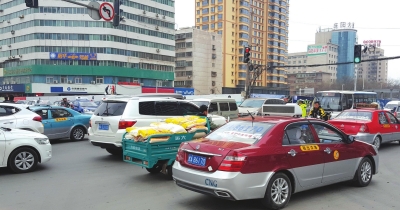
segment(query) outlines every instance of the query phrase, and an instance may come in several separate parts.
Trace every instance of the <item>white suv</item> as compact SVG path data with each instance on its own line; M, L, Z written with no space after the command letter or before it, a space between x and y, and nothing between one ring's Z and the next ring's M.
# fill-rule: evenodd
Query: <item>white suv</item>
M12 103L0 103L0 127L4 127L14 129L14 128L32 131L40 133L44 133L44 127L42 123L42 117L35 113L27 109L24 105Z
M97 109L91 118L90 125L88 132L89 136L89 140L94 146L98 146L105 149L110 153L116 155L121 154L121 141L127 127L136 126L148 126L154 122L160 122L170 117L188 115L196 115L200 113L200 111L198 107L190 102L173 98L133 97L135 98L124 98L106 99Z

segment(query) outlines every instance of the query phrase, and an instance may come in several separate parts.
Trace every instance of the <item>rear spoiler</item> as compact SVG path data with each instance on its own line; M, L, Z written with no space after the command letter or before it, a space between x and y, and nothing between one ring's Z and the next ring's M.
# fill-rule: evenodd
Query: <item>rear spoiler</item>
M298 105L294 103L289 103L285 105L279 104L266 104L262 106L262 115L279 116L287 116L291 117L296 116L302 116L302 111L299 105Z

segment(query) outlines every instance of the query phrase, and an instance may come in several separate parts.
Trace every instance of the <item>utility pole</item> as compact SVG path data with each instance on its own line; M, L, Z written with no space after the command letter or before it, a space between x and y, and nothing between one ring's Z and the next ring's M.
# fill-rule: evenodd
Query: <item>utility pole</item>
M251 60L248 61L250 62L244 62L247 63L246 76L245 88L246 98L250 98L250 87L251 83L250 74L250 68L252 68ZM250 24L249 33L248 46L250 49L249 53L251 50L252 46L250 43L252 42L252 37L253 19L252 21L253 14L253 10L250 6ZM250 53L249 58L251 58L251 53ZM246 50L246 48L243 49Z

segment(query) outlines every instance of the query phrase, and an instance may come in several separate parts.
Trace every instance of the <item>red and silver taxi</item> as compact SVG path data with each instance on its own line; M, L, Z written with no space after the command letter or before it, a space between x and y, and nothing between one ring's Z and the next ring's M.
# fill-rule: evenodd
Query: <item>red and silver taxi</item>
M258 117L232 121L211 133L203 139L182 143L178 151L176 160L173 166L173 177L178 186L197 192L231 200L260 199L266 207L273 209L281 209L287 205L292 194L298 192L339 182L352 180L359 186L367 186L371 181L372 175L377 173L379 160L376 148L370 144L355 140L330 124L319 120L283 117Z
M359 108L346 110L342 112L334 119L327 121L332 124L344 132L349 135L353 135L357 140L361 140L368 143L372 144L379 149L381 144L400 140L400 124L398 120L390 111L384 110L380 110L373 105L365 105L358 104L356 105Z

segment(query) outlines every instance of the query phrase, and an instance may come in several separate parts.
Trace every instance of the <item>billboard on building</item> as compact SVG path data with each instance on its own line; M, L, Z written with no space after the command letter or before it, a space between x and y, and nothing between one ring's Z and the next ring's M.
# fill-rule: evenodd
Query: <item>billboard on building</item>
M381 40L364 40L363 43L364 45L371 46L380 47L381 45Z
M307 55L310 56L323 55L327 54L328 50L328 46L326 45L308 45Z
M52 60L97 60L97 53L72 53L54 52L50 52L49 54L49 58Z

